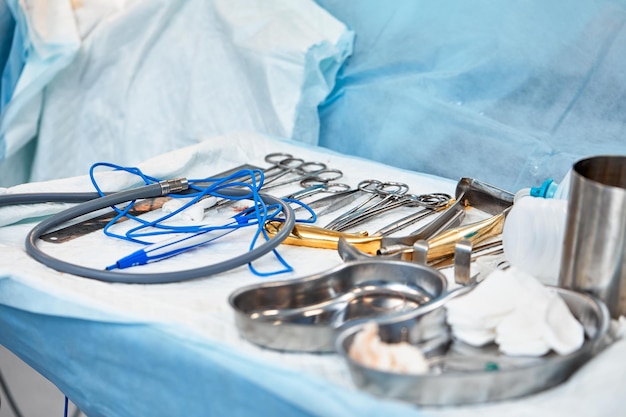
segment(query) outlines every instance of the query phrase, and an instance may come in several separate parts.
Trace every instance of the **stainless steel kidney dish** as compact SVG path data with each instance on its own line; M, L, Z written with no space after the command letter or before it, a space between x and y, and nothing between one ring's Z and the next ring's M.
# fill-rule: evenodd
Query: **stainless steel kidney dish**
M235 312L235 322L240 335L251 342L269 348L288 351L313 352L334 352L334 342L337 328L348 322L395 315L413 311L443 297L447 290L447 280L441 272L427 266L395 260L384 260L373 258L344 263L328 271L294 280L268 282L237 289L228 299Z
M356 334L366 325L361 323L347 327L339 333L336 342L337 351L346 359L354 382L356 386L375 395L402 400L425 406L440 406L482 403L515 398L538 392L554 386L564 381L589 359L603 343L611 319L605 304L595 297L565 289L555 288L573 314L581 323L585 330L586 338L582 348L570 354L561 356L553 352L541 357L515 357L501 354L495 344L480 348L476 348L454 340L445 321L440 319L445 301L433 304L413 314L377 320L380 340L387 343L397 343L403 341L419 346L426 357L430 368L426 374L405 374L383 371L364 366L354 361L348 354ZM436 315L437 320L430 320L429 315ZM432 324L440 324L439 331ZM430 328L426 333L424 327Z

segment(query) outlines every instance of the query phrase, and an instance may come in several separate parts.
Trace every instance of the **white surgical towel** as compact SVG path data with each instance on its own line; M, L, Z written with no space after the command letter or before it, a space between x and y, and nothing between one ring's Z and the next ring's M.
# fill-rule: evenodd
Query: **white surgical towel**
M541 284L537 279L515 268L510 268L505 271L497 270L492 273L472 291L449 302L446 306L448 315L447 319L456 338L474 346L482 346L494 341L503 353L511 355L541 356L552 350L562 355L570 353L581 347L584 341L584 329L572 314L566 304L557 293Z

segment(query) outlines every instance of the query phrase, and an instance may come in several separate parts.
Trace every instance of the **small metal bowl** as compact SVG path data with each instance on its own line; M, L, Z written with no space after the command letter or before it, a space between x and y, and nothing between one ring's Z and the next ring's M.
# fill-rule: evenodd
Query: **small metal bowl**
M396 315L416 310L444 296L447 290L447 280L441 272L427 266L395 260L382 260L373 258L347 262L325 272L294 280L268 282L241 288L230 294L229 301L235 312L235 322L240 335L251 342L264 347L287 351L314 352L335 352L334 343L337 329L349 322Z
M377 396L402 400L424 406L442 406L475 404L517 398L544 390L563 382L593 355L602 344L608 330L610 318L607 308L601 301L592 296L560 288L554 288L566 303L574 315L582 324L585 330L586 340L580 349L568 355L560 356L553 352L541 357L514 357L500 354L495 344L481 348L475 348L453 339L449 327L441 317L445 317L444 300L433 304L413 315L407 314L402 317L378 319L380 339L388 344L406 341L421 348L429 362L430 370L428 374L414 375L387 372L367 367L351 359L348 353L355 336L363 327L363 323L345 327L338 335L336 342L337 351L347 360L352 378L356 386ZM439 323L440 327L423 332L429 323Z

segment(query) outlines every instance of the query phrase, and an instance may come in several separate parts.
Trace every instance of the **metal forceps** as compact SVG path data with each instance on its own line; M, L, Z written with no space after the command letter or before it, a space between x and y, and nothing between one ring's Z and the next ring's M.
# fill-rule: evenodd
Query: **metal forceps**
M247 166L244 165L241 167L259 170L263 174L264 184L271 182L291 172L297 167L299 167L306 162L302 159L293 157L291 154L277 152L279 153L273 153L267 154L264 158L265 161L271 165L264 169L255 167L251 165ZM250 184L254 181L252 178L238 181L243 183ZM260 181L260 177L258 173L255 173L254 179L257 183ZM227 173L232 173L231 171L227 171Z
M372 195L357 206L346 212L326 225L325 228L330 230L341 231L356 225L372 216L372 212L385 206L399 197L407 193L409 186L403 183L393 182L383 182L376 180L369 179L360 182L357 188L361 191Z
M263 170L264 178L265 179L264 184L270 183L292 172L297 168L306 163L303 159L294 157L290 154L277 152L268 154L264 157L265 162L271 164L271 166Z
M351 188L348 184L324 181L314 178L308 178L301 181L300 184L303 189L282 197L282 199L296 199L301 200L310 196L321 193L329 193L333 194L342 193L351 189Z
M392 202L384 206L385 211L403 206L412 207L420 207L427 209L435 210L447 206L451 200L451 196L441 193L434 193L417 195L413 194L406 194L406 193L396 197Z
M293 157L291 154L277 152L268 154L263 158L270 166L261 170L264 179L262 187L263 189L272 188L266 185L284 176L295 171L296 169L301 167L306 164L311 164L306 162L302 159ZM218 203L215 207L218 208L233 204L233 201L225 199ZM243 183L250 184L253 182L253 178L240 181ZM258 183L260 179L259 175L255 175L254 180Z
M264 180L263 187L267 184L293 171L295 168L305 164L305 160L298 158L294 158L291 154L278 152L276 153L269 153L264 157L264 161L272 165L264 169L256 168L262 172ZM213 207L217 209L234 204L234 200L223 199ZM258 173L256 173L253 178L238 181L247 184L252 184L253 180L257 183L260 181L260 177Z
M319 216L329 213L338 209L349 203L349 200L342 204L341 200L347 197L357 190L351 188L348 184L333 182L332 183L320 182L316 180L307 179L300 182L301 187L306 187L301 190L282 197L282 199L297 199L301 201L306 198L316 194L329 194L306 203L307 207L301 206L294 208L295 213L305 210L314 210L316 215Z
M432 194L412 195L408 195L407 197L414 199L415 205L423 207L423 209L408 215L385 226L370 235L371 236L387 236L418 222L431 215L449 207L454 201L450 195L442 193L430 193Z
M335 181L339 179L343 176L343 171L336 169L330 169L323 162L304 161L298 158L289 157L278 162L276 165L284 170L276 176L271 177L270 181L265 181L263 188L267 189L281 186L297 182L309 181L313 181L323 183L327 183ZM277 183L275 180L288 174L296 174L295 178L288 179Z
M405 193L409 186L399 183L383 183L376 191L381 194L384 198L380 201L364 210L359 210L339 224L333 226L333 230L342 231L361 223L371 218L388 211L401 207L421 207L422 209L388 225L370 235L373 236L382 236L390 234L409 226L443 209L449 205L452 199L449 195L441 193L434 193L417 195ZM389 187L397 186L397 190Z

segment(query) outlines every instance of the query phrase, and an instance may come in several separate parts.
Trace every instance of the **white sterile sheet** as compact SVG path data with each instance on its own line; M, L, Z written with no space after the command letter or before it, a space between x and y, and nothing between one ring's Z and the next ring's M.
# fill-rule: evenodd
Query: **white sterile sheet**
M0 306L8 307L8 312L24 312L86 322L120 324L145 323L156 328L176 329L177 340L188 340L189 345L222 349L241 361L256 363L257 383L292 408L278 410L259 401L256 415L331 415L474 416L564 416L621 415L620 399L626 391L626 345L622 340L615 343L557 388L518 400L467 407L427 408L373 397L354 388L344 361L336 354L282 353L258 347L241 338L237 331L228 298L235 289L248 284L301 277L324 271L343 262L336 251L283 245L277 250L293 268L293 272L269 277L257 277L245 266L217 275L180 283L154 285L105 283L57 272L36 262L25 253L23 241L28 232L42 217L67 206L58 203L0 208ZM404 182L416 194L436 192L454 194L456 181L408 171L302 144L252 133L241 132L213 138L192 146L159 156L138 165L145 174L165 179L177 177L198 178L208 177L246 163L267 169L264 155L277 152L287 153L307 161L317 161L344 171L341 181L354 187L363 179ZM143 346L140 337L122 360L128 362L126 374L119 376L115 383L99 386L100 392L89 392L92 381L83 373L66 374L66 364L43 360L22 343L12 343L12 336L0 333L0 341L61 387L89 416L142 415L148 408L138 400L158 387L158 380L147 378L141 386L124 386L124 380L141 371L141 358L168 346ZM40 242L40 248L56 257L90 267L103 268L138 248L135 244L106 237L100 230L63 244ZM164 261L136 268L134 272L170 271L210 264L248 250L249 240L245 233L197 249ZM94 191L88 177L82 176L46 182L27 184L0 190L1 194L48 191L69 192ZM124 172L104 172L97 175L99 184L107 191L119 190L141 185L141 181ZM251 415L248 408L230 398L213 398L216 410L232 410L234 415ZM406 209L388 214L356 228L372 232L411 211ZM256 269L266 272L283 268L271 254L253 262ZM192 374L180 375L179 383L190 390L199 383ZM91 366L95 375L112 365L98 360L95 352ZM293 185L274 189L272 195L283 196L300 187ZM150 412L152 416L162 415L168 407L154 403ZM121 390L128 393L123 406L111 404ZM235 374L242 371L236 362L224 365ZM234 206L223 210L221 215L233 215L240 207ZM206 382L206 397L217 386ZM71 335L84 343L88 343L87 335ZM319 220L321 225L336 216L337 212ZM419 224L396 235L407 234L417 228ZM232 389L250 389L243 382ZM61 352L72 361L72 352Z

